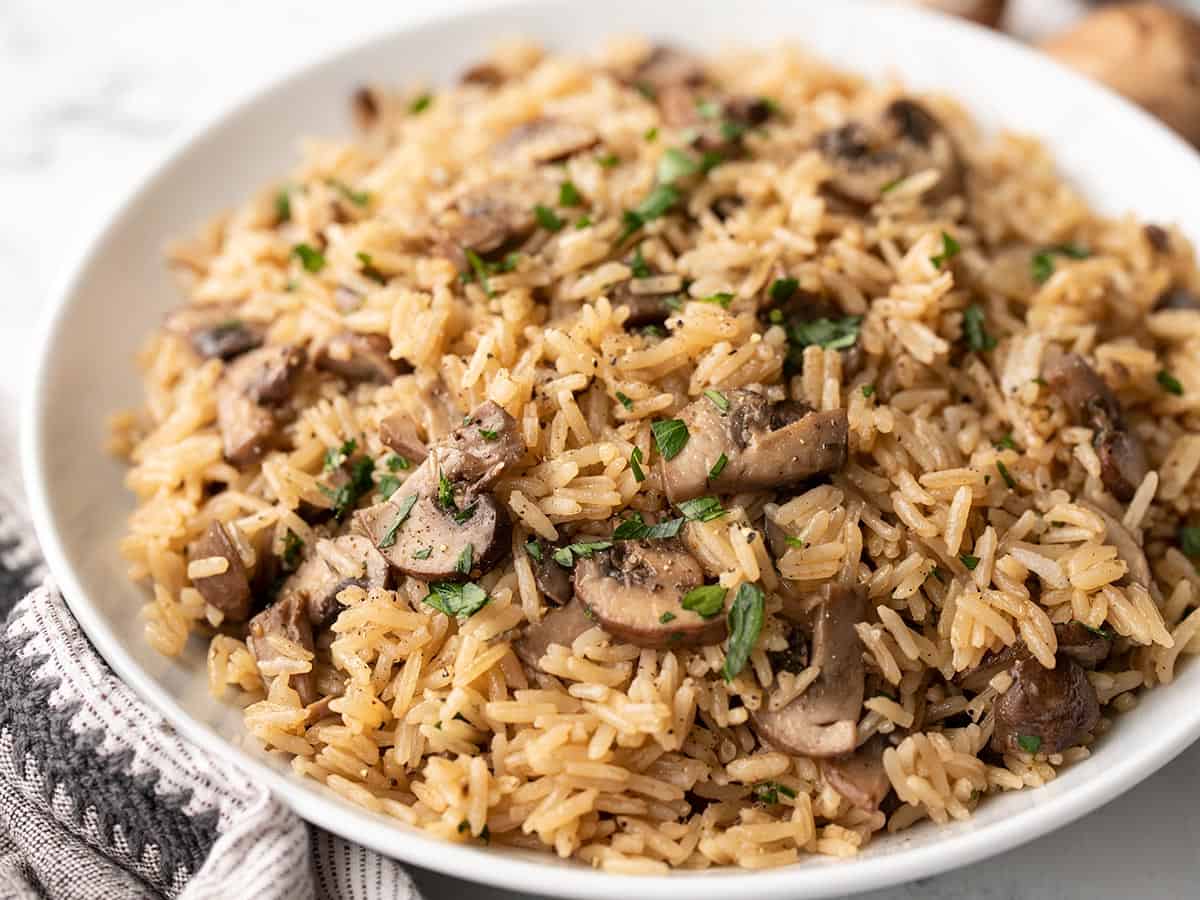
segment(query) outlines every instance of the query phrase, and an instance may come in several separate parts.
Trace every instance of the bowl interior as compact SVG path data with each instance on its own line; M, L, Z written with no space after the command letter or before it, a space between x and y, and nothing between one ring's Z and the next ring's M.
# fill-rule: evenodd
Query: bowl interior
M209 699L198 640L178 662L160 657L142 640L141 591L127 581L116 548L133 502L123 487L123 467L102 453L108 415L142 400L133 356L143 338L180 299L160 258L162 244L283 174L295 158L295 140L303 135L348 131L348 96L362 81L449 80L505 33L531 35L558 49L589 50L603 35L639 32L704 49L795 40L830 61L872 77L900 76L910 87L956 94L985 125L1029 132L1050 144L1063 171L1103 211L1180 224L1193 240L1200 239L1200 211L1181 187L1200 183L1200 164L1191 150L1139 111L1026 49L980 29L906 9L867 3L695 0L683 5L626 0L564 6L546 0L476 12L383 37L298 72L230 112L186 141L117 213L64 283L43 332L39 367L23 420L23 464L40 536L54 573L85 629L113 667L192 739L253 769L307 819L384 852L450 874L520 889L582 897L608 897L615 888L646 898L674 896L683 877L693 898L724 898L741 886L764 898L843 895L941 871L1006 849L1085 813L1164 764L1200 733L1200 708L1185 698L1200 693L1200 667L1190 665L1171 689L1153 691L1086 759L1045 788L993 798L971 820L938 830L928 825L874 842L856 862L813 860L774 873L682 873L670 879L624 879L530 854L445 845L346 804L316 783L293 777L284 761L259 751L244 735L238 711Z

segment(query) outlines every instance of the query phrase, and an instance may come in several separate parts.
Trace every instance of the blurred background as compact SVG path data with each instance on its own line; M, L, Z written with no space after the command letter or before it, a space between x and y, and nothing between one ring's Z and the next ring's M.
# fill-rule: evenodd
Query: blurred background
M30 335L45 298L91 234L139 178L180 137L209 116L307 59L407 22L448 10L485 6L492 0L340 0L335 4L282 0L105 0L0 0L0 128L0 272L3 276L0 324L0 433L16 427L17 405L32 358ZM1195 896L1200 818L1177 800L1200 792L1200 748L1194 748L1131 794L1031 847L940 878L869 896L869 900L938 900L961 897L1113 900L1131 896L1154 898ZM1122 4L1091 0L911 0L997 28L1112 86L1160 117L1193 144L1200 144L1200 24L1200 2ZM503 896L426 873L416 873L431 898L499 898ZM1097 123L1097 141L1106 139L1102 123ZM13 467L16 460L0 458L0 467ZM1135 860L1128 853L1130 840L1136 842ZM613 25L637 30L635 22Z

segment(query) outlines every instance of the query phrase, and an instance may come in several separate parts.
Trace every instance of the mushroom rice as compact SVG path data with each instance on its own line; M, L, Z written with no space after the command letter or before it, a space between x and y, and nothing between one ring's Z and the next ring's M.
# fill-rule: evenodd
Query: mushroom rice
M147 404L115 419L114 440L138 503L120 550L152 596L145 610L147 640L168 656L204 639L213 696L242 705L253 738L350 801L450 840L540 849L616 872L789 864L809 854L853 856L879 832L965 818L992 793L1039 786L1088 753L1142 689L1171 682L1179 656L1200 651L1200 286L1190 245L1174 227L1095 216L1030 138L983 135L954 101L863 81L789 48L704 57L628 39L584 59L511 43L446 89L363 87L351 100L360 128L350 140L309 140L292 172L168 251L187 295L141 353Z

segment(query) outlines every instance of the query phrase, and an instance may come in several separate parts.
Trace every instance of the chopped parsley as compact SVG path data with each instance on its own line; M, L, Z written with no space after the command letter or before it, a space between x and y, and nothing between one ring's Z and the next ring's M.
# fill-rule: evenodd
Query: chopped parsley
M1157 373L1156 378L1157 381L1164 391L1177 396L1182 396L1184 392L1181 382L1167 371L1163 370Z
M539 204L534 206L534 213L539 226L551 232L556 232L562 229L566 223L549 208L543 205Z
M644 137L647 142L652 142L656 140L660 130L656 127L651 127L644 133Z
M863 397L869 399L875 394L876 389L874 384L867 384L862 386L861 391Z
M357 450L357 441L354 439L349 439L341 445L337 447L327 449L324 459L324 471L328 473L342 466Z
M699 302L714 304L719 305L724 309L728 309L733 299L733 294L726 292L719 292L704 298L701 298Z
M485 605L490 598L482 588L471 582L462 583L434 582L429 585L430 591L423 599L424 603L433 607L449 616L465 618L471 616Z
M943 231L941 234L942 240L942 252L930 258L931 264L936 268L941 268L948 262L960 253L961 247L959 243L947 232Z
M424 93L415 98L409 105L408 112L414 115L419 114L429 108L432 103L433 99L432 95L428 93Z
M931 569L929 574L936 578L940 582L945 583L945 577L943 572L940 567L935 566Z
M558 205L562 207L574 207L579 205L582 201L582 197L576 186L569 180L562 183L559 190Z
M785 535L784 539L786 544L790 547L801 549L806 549L809 543L798 537L790 535Z
M443 474L439 473L437 500L439 506L445 510L450 511L457 509L454 497L454 490L453 483Z
M408 517L417 500L417 495L411 494L400 501L395 519L384 534L378 545L381 550L394 546L399 530Z
M474 250L468 248L464 252L471 271L463 274L463 282L477 281L488 297L494 296L488 280L491 275L510 272L515 269L519 260L520 254L515 252L507 254L502 260L495 262L484 261Z
M1042 737L1035 735L1017 735L1017 744L1022 750L1031 754L1036 754L1040 749L1042 745Z
M987 332L985 326L985 318L983 310L979 305L971 305L964 310L963 317L963 331L969 348L974 351L979 352L991 350L997 346L997 340Z
M1075 621L1090 632L1100 637L1111 640L1113 637L1113 632L1109 629L1101 627L1097 628L1078 620L1072 620Z
M996 463L996 467L1008 488L1013 490L1016 486L1016 483L1003 461L997 459Z
M658 540L670 538L677 536L684 521L683 518L670 519L649 526L645 523L640 513L634 513L623 521L613 530L612 541L641 540Z
M732 681L744 668L761 631L764 617L764 593L756 584L742 583L739 588L728 614L729 638L726 649L726 658L722 673L725 681Z
M1200 558L1200 527L1196 526L1186 526L1180 528L1179 537L1180 549L1187 556L1193 558Z
M592 226L592 221L590 217L586 215L584 215L577 220L574 226L576 230L582 230Z
M364 252L359 252L355 254L361 265L361 273L367 278L381 284L387 283L387 276L382 273L373 263L372 257L368 254Z
M642 327L641 334L647 337L662 337L666 334L660 326L653 324Z
M998 449L1005 449L1016 450L1017 446L1012 436L1012 432L1007 432L993 445Z
M719 476L726 466L728 462L728 458L725 453L721 453L710 469L708 475L709 480L715 479Z
M456 511L452 514L452 518L455 523L461 525L470 519L474 514L478 504L474 503L469 506L461 510Z
M719 104L712 100L708 99L697 99L696 104L697 113L702 117L708 119L715 119L720 117L721 113L721 108Z
M602 167L607 168L611 168L617 166L620 162L620 158L614 153L610 152L596 158L596 162Z
M659 621L662 624L666 624L672 621L676 618L675 614L669 611L667 611L660 616Z
M544 557L544 551L539 541L535 540L530 540L524 545L526 552L530 557L539 562L543 561Z
M631 468L636 482L640 483L644 481L646 477L641 465L643 461L643 454L640 448L635 446L632 451L629 459Z
M681 604L683 609L695 612L705 619L714 617L722 611L727 593L727 589L718 585L704 585L690 590L682 599Z
M845 349L854 345L857 341L862 320L860 316L851 316L836 320L824 318L797 324L788 328L789 341L797 348L815 345L827 349Z
M614 393L616 398L626 410L632 409L633 405L633 401L626 395L622 392L618 391Z
M638 206L623 213L623 227L616 243L622 243L646 224L664 215L680 201L681 195L675 187L669 184L659 184Z
M331 499L336 520L340 522L355 505L360 497L369 491L373 485L373 474L374 464L372 460L364 456L351 461L349 477L346 482L335 489L320 485L321 492Z
M678 508L685 518L691 521L707 522L725 515L726 511L716 497L708 496L685 501L678 504Z
M478 428L480 435L487 441L496 441L499 437L499 432L494 430Z
M396 454L391 454L386 460L386 467L392 472L409 469L411 465L410 461L404 457Z
M431 555L432 551L432 547L426 547L413 552L412 557L415 559L428 559Z
M887 194L901 185L906 179L906 177L899 177L885 184L880 190L881 195Z
M363 191L355 191L343 182L332 178L328 183L346 198L350 202L355 205L361 207L366 207L370 202L370 193Z
M601 540L597 541L572 543L556 550L552 553L552 559L561 566L565 568L573 568L575 563L576 559L589 557L595 552L613 547L612 541Z
M384 499L388 499L401 487L402 483L399 478L391 474L388 474L381 477L377 483L377 494Z
M299 243L292 248L292 254L299 258L304 269L310 273L318 273L326 266L326 260L323 254L306 243Z
M781 303L785 302L795 295L799 287L798 279L789 277L774 280L769 290L770 300L775 303Z
M288 529L283 540L283 552L281 558L282 567L285 572L294 572L298 567L305 543L294 531Z
M276 194L274 202L274 207L276 216L277 224L282 224L290 221L291 217L290 191L286 188L281 188Z
M660 453L664 459L669 461L679 454L689 440L689 433L686 425L681 419L667 419L653 422L651 426L652 433Z
M976 569L980 561L979 557L964 553L960 555L959 559L967 569L972 571Z
M1040 284L1048 280L1055 271L1054 255L1061 255L1075 260L1085 259L1090 256L1090 252L1087 248L1074 244L1069 243L1047 247L1035 253L1031 259L1031 273L1034 280Z
M472 543L467 543L460 554L456 562L455 569L456 572L463 575L469 575L474 563L474 548Z
M755 800L766 805L778 805L780 794L793 800L796 796L796 791L786 786L773 781L756 784L753 789L752 794Z
M709 399L722 415L729 412L730 406L728 398L722 393L718 391L709 389L704 391L704 396Z
M658 182L663 185L672 185L679 179L693 175L700 171L700 162L690 154L677 148L669 148L659 160L656 173Z
M634 278L641 279L647 278L651 276L652 272L649 266L646 262L642 253L642 248L640 244L636 247L631 263L631 268Z

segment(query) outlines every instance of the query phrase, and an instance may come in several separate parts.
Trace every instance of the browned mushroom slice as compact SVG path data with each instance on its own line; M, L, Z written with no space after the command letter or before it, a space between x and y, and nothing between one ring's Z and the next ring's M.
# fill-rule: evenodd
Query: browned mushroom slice
M538 623L530 624L513 643L513 650L521 661L532 668L540 669L540 662L552 644L569 648L576 638L598 624L590 618L580 602L576 601L548 611Z
M302 597L309 620L315 628L325 628L335 619L340 609L336 596L345 588L354 585L367 589L388 587L390 572L388 563L369 539L360 535L345 535L331 540L322 540L317 543L315 550L287 580L281 588L281 597L296 593Z
M526 447L515 419L494 401L486 401L470 414L463 425L456 429L433 449L441 475L455 482L467 482L473 491L486 490L507 469L520 460L525 453Z
M279 658L283 655L273 647L269 639L271 635L278 635L311 652L314 648L312 629L307 616L304 599L298 593L281 598L250 621L246 643L259 665ZM316 701L318 696L314 673L309 672L290 675L291 686L298 692L301 704L306 706Z
M755 391L741 389L723 392L729 409L725 412L706 396L685 407L678 415L688 428L689 440L674 458L662 462L663 483L670 501L676 503L708 493L722 493L790 487L816 475L839 470L846 462L848 426L845 410L814 411L794 402L771 403ZM709 475L723 453L727 462L715 478Z
M465 250L470 249L483 256L511 242L526 237L536 226L533 195L535 189L529 184L515 180L497 179L470 189L459 196L452 206L438 216L435 225L435 248L461 268L465 266Z
M688 52L668 45L656 45L626 79L649 99L657 103L663 121L670 127L684 127L698 122L697 102L700 98L700 90L708 83L708 76L702 60Z
M1156 602L1161 604L1162 595L1144 552L1139 542L1124 524L1097 505L1087 500L1077 499L1077 504L1093 512L1104 521L1106 532L1106 540L1116 548L1119 556L1127 565L1127 572L1123 580L1142 586L1148 590Z
M672 294L646 294L634 293L627 282L613 289L611 299L614 306L626 308L629 312L623 324L626 329L636 329L651 325L662 325L673 311L666 302Z
M261 325L250 323L238 317L231 306L200 306L190 305L175 311L168 316L165 325L167 330L187 338L195 351L204 358L219 358L227 361L262 346L265 331Z
M1100 717L1098 697L1084 670L1071 659L1058 658L1055 669L1046 669L1033 657L1016 662L1011 671L1013 683L994 703L995 727L992 738L992 748L1000 752L1023 750L1030 752L1057 753L1076 745L1096 726Z
M572 575L569 570L553 560L552 555L555 548L545 546L540 559L530 558L536 584L538 588L549 601L558 606L562 606L568 603L573 595Z
M489 87L496 87L504 83L508 76L496 63L489 61L484 61L468 67L459 77L459 84L471 84Z
M551 117L541 117L515 126L493 149L493 155L499 159L534 164L559 162L599 144L599 137L593 129L585 125Z
M1183 288L1176 287L1163 293L1157 300L1154 307L1155 311L1170 310L1200 310L1200 297L1188 290Z
M297 376L303 367L306 355L302 346L268 346L246 353L228 365L216 388L217 422L222 435L225 456L239 467L256 461L276 443L281 423L276 409L290 397Z
M878 201L885 187L902 179L906 172L904 162L894 150L872 150L866 129L858 123L852 123L817 136L816 147L833 169L833 173L824 184L824 188L838 200L845 201L860 210Z
M727 632L726 617L720 613L708 618L682 607L682 601L689 591L703 584L704 573L699 563L678 540L624 541L575 562L575 599L594 615L597 622L604 630L615 637L640 647L659 648L711 645L723 640Z
M226 560L226 569L221 573L193 579L193 585L200 593L208 604L219 610L227 620L235 622L243 621L248 617L252 595L247 572L240 555L224 525L215 520L200 538L188 547L188 562L218 557Z
M1129 502L1149 470L1141 440L1126 427L1120 406L1114 394L1098 373L1079 354L1067 353L1048 361L1043 374L1048 384L1063 401L1074 420L1095 430L1093 441L1101 466L1101 481L1117 500Z
M379 426L379 436L383 444L407 460L418 463L424 461L429 451L419 436L416 423L407 414L397 413L388 416L381 420Z
M834 584L825 586L825 595L816 611L810 663L821 668L819 675L803 694L779 710L771 711L768 703L753 713L751 721L759 736L774 746L787 752L819 758L840 756L853 752L857 743L857 725L865 691L865 670L862 658L862 646L855 626L867 617L867 594L864 588Z
M485 572L491 569L508 550L511 537L511 520L505 508L491 494L480 494L468 505L451 509L441 506L436 496L406 493L407 484L389 500L356 513L356 524L373 542L391 565L405 574L424 580L464 580L475 570Z
M901 98L892 102L884 112L884 124L895 138L898 150L905 163L906 175L932 169L937 170L941 176L937 184L925 192L925 197L935 203L962 191L964 182L964 170L956 147L941 123L926 107L908 98Z
M998 651L987 653L978 665L962 673L955 678L956 683L966 691L976 693L986 689L993 678L1000 673L1009 671L1018 661L1029 658L1031 654L1023 641L1004 647Z
M345 332L321 343L314 353L314 366L320 370L330 372L352 382L366 382L389 383L402 373L401 366L389 356L391 345L387 337L377 334L362 334L351 332Z
M1112 644L1111 639L1077 621L1073 621L1066 623L1059 623L1054 626L1058 647L1058 655L1067 657L1086 669L1093 669L1108 657Z
M366 130L375 124L379 118L380 106L375 90L369 86L363 85L355 90L351 98L351 111L356 124L361 129Z
M884 768L882 758L886 744L881 736L875 735L849 756L820 759L820 771L826 782L854 806L870 812L875 811L891 789L891 784Z

